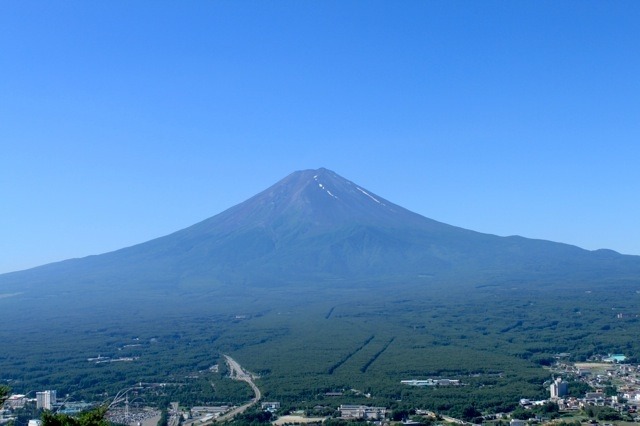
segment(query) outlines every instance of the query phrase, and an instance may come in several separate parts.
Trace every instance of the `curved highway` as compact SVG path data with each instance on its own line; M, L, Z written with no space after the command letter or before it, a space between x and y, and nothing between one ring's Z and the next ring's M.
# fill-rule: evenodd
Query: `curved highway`
M230 411L224 415L216 419L212 420L212 422L223 422L233 418L236 415L242 413L260 400L262 395L258 387L253 381L253 376L245 371L240 365L240 364L228 355L224 355L226 362L229 366L231 379L245 381L250 385L255 395L251 401Z

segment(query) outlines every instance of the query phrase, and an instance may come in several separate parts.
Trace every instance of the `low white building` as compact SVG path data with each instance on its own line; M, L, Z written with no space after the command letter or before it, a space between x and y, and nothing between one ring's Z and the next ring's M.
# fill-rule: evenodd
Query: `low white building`
M261 405L262 410L268 411L270 412L274 412L280 409L280 402L263 402Z
M368 419L379 420L385 418L387 409L384 407L372 407L361 405L341 405L339 409L341 413L341 418Z
M14 394L9 397L5 402L5 406L8 408L23 408L27 401L27 399L25 395L18 394Z

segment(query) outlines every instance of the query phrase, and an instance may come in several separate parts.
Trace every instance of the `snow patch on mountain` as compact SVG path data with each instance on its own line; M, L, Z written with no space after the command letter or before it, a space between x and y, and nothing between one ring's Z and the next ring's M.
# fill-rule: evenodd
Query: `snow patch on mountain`
M356 189L360 191L362 193L367 196L374 201L379 204L380 204L384 206L385 204L381 202L377 199L359 187L356 187Z
M323 189L327 194L336 199L339 198L336 196L327 189L323 184L319 182L318 177L318 175L314 175L314 179L318 184L319 188Z

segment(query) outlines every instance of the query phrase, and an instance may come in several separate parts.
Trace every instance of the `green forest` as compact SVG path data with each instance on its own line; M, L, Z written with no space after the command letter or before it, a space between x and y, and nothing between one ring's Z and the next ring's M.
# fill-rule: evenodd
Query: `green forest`
M471 406L483 414L513 409L521 398L546 398L551 375L546 368L558 353L568 353L572 361L585 360L594 354L623 353L636 363L640 343L637 339L639 287L625 283L595 286L572 282L534 285L516 282L497 285L435 286L424 283L392 283L372 289L363 284L333 283L326 287L298 285L279 288L254 288L233 300L212 294L205 298L184 298L172 304L132 307L117 313L105 311L82 312L82 321L72 314L38 312L35 305L32 314L48 317L44 339L42 327L25 318L11 318L11 328L0 331L0 384L10 386L15 393L39 389L56 389L58 394L74 400L107 402L122 388L139 385L144 403L164 406L173 400L187 406L244 402L253 396L247 384L230 380L222 355L229 354L256 375L265 400L278 401L291 410L362 403L402 410L421 408L458 416ZM459 380L460 386L411 387L400 383L403 379L445 378Z

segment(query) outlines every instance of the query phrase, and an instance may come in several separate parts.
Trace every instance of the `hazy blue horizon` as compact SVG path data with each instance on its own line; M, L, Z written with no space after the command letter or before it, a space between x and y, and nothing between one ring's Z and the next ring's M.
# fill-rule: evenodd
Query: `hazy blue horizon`
M592 250L602 247L640 256L640 228L637 224L640 145L640 5L636 2L470 2L335 2L154 2L52 3L30 1L0 4L0 197L0 274L60 260L107 252L156 238L203 220L247 199L296 170L325 167L399 205L429 218L481 232L553 240Z

